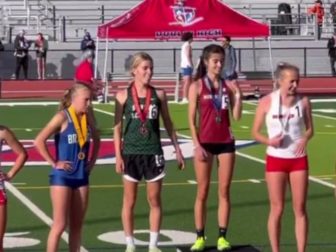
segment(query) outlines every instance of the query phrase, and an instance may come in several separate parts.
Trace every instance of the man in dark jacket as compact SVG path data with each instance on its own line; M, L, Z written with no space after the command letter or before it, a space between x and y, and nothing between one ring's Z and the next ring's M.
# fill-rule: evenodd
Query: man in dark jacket
M328 52L330 59L331 69L333 77L334 76L336 76L336 71L335 67L336 59L336 31L333 36L328 40L327 49L328 47Z
M15 75L16 79L19 79L19 75L21 67L23 68L24 78L28 80L28 50L30 46L30 45L29 41L25 38L25 31L21 30L19 34L16 37L14 41L14 46L15 52L14 50L14 55L16 58L16 66Z
M88 32L86 32L84 38L83 36L83 40L81 42L81 49L83 52L87 51L91 51L91 52L93 56L94 59L95 48L96 48L94 40L92 39L90 33Z

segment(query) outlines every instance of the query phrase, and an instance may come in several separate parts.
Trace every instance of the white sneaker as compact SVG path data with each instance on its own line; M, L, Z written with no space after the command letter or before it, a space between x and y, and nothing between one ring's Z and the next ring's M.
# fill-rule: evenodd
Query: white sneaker
M135 246L130 245L129 244L126 248L125 252L135 252L136 250Z
M149 248L148 252L162 252L159 248L155 247L151 248Z
M188 99L184 97L180 102L180 104L187 104L188 103Z

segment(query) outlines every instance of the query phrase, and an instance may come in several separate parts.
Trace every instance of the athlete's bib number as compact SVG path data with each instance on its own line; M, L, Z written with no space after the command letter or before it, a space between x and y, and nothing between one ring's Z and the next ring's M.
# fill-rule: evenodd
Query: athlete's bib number
M164 161L164 156L162 155L155 155L155 162L157 167L160 167L164 166L165 160Z

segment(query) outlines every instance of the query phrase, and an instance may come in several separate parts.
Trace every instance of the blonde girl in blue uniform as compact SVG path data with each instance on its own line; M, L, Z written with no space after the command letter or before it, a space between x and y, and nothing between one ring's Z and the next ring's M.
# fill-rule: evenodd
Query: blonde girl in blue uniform
M53 210L53 224L50 231L47 244L47 252L54 252L58 251L58 246L61 235L67 226L69 226L69 252L79 252L81 241L81 231L88 203L89 189L89 175L95 164L98 154L100 142L99 134L95 127L94 119L90 107L92 99L92 92L88 86L80 84L75 84L67 91L61 104L60 109L56 114L42 130L35 139L35 146L41 155L52 167L50 175L50 192ZM47 147L47 139L53 135L55 136L56 157L53 157ZM91 154L89 156L90 142L91 137L93 145Z

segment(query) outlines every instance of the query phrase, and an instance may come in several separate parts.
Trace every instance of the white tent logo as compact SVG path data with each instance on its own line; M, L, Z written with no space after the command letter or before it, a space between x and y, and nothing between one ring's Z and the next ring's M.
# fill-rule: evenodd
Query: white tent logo
M170 22L169 25L180 25L184 27L193 25L203 20L205 18L201 17L196 17L196 13L195 8L181 5L174 5L176 6L171 6L176 22Z

